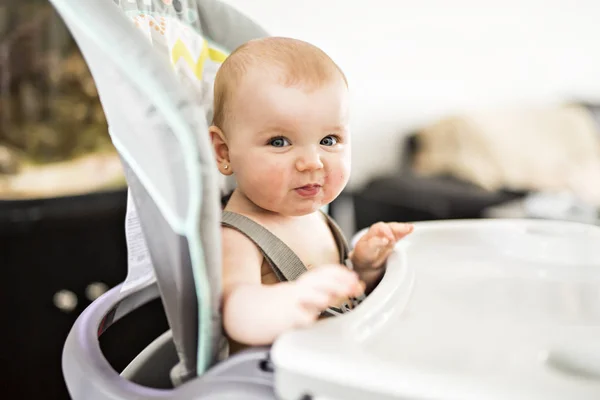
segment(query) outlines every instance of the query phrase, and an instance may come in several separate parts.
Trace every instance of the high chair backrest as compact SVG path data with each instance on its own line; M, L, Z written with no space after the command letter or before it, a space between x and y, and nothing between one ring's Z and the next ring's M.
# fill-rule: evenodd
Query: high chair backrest
M51 0L75 39L94 78L109 125L111 139L121 158L135 210L139 217L143 237L140 243L147 246L180 363L173 379L180 382L203 372L216 361L221 331L218 304L220 296L220 249L219 238L220 201L217 173L207 131L210 101L206 101L209 86L202 84L203 65L194 56L194 50L202 56L212 51L216 62L226 53L251 38L267 35L257 25L218 0L87 0L83 1ZM157 33L166 37L167 47L153 39ZM221 44L218 50L211 50L208 42ZM182 78L194 83L194 77L199 79L192 85L181 84ZM200 35L203 40L186 42L195 35ZM189 48L194 43L201 47ZM139 290L134 284L130 290Z

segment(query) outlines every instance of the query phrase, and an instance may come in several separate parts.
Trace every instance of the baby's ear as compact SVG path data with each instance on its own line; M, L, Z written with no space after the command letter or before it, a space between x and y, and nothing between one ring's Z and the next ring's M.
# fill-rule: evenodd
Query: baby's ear
M217 166L220 172L225 175L231 175L233 171L230 163L228 147L225 137L221 129L216 126L212 125L209 128L209 133L214 152L216 158Z

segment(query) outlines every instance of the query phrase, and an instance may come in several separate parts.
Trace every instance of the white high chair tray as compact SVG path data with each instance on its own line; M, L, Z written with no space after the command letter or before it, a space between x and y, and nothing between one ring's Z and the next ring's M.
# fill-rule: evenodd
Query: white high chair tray
M314 399L494 399L600 399L600 227L566 222L534 220L471 220L415 223L415 231L399 243L389 261L385 276L373 293L352 313L318 322L315 326L283 335L272 347L272 356L276 369L275 386L281 399L299 399L304 394L311 394Z

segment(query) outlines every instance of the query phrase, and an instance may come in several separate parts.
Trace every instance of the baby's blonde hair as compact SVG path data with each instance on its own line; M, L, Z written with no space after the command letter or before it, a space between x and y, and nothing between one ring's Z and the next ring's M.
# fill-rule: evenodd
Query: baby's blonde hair
M240 46L227 57L217 72L214 85L214 114L212 124L222 129L230 111L228 105L235 94L236 89L247 72L251 69L257 67L278 72L283 85L290 86L301 84L311 87L317 87L337 76L342 78L345 84L348 85L346 77L341 69L324 51L309 43L296 39L281 37L269 37L252 40Z

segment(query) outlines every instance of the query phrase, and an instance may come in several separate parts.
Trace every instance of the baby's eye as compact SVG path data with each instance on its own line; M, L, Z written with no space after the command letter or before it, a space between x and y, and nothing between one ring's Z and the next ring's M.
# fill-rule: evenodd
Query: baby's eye
M286 139L282 137L278 137L271 139L269 142L270 145L274 147L283 147L287 145L289 145L289 141Z
M320 144L326 146L332 146L336 144L337 144L338 141L337 137L329 135L329 136L324 137L321 141Z

